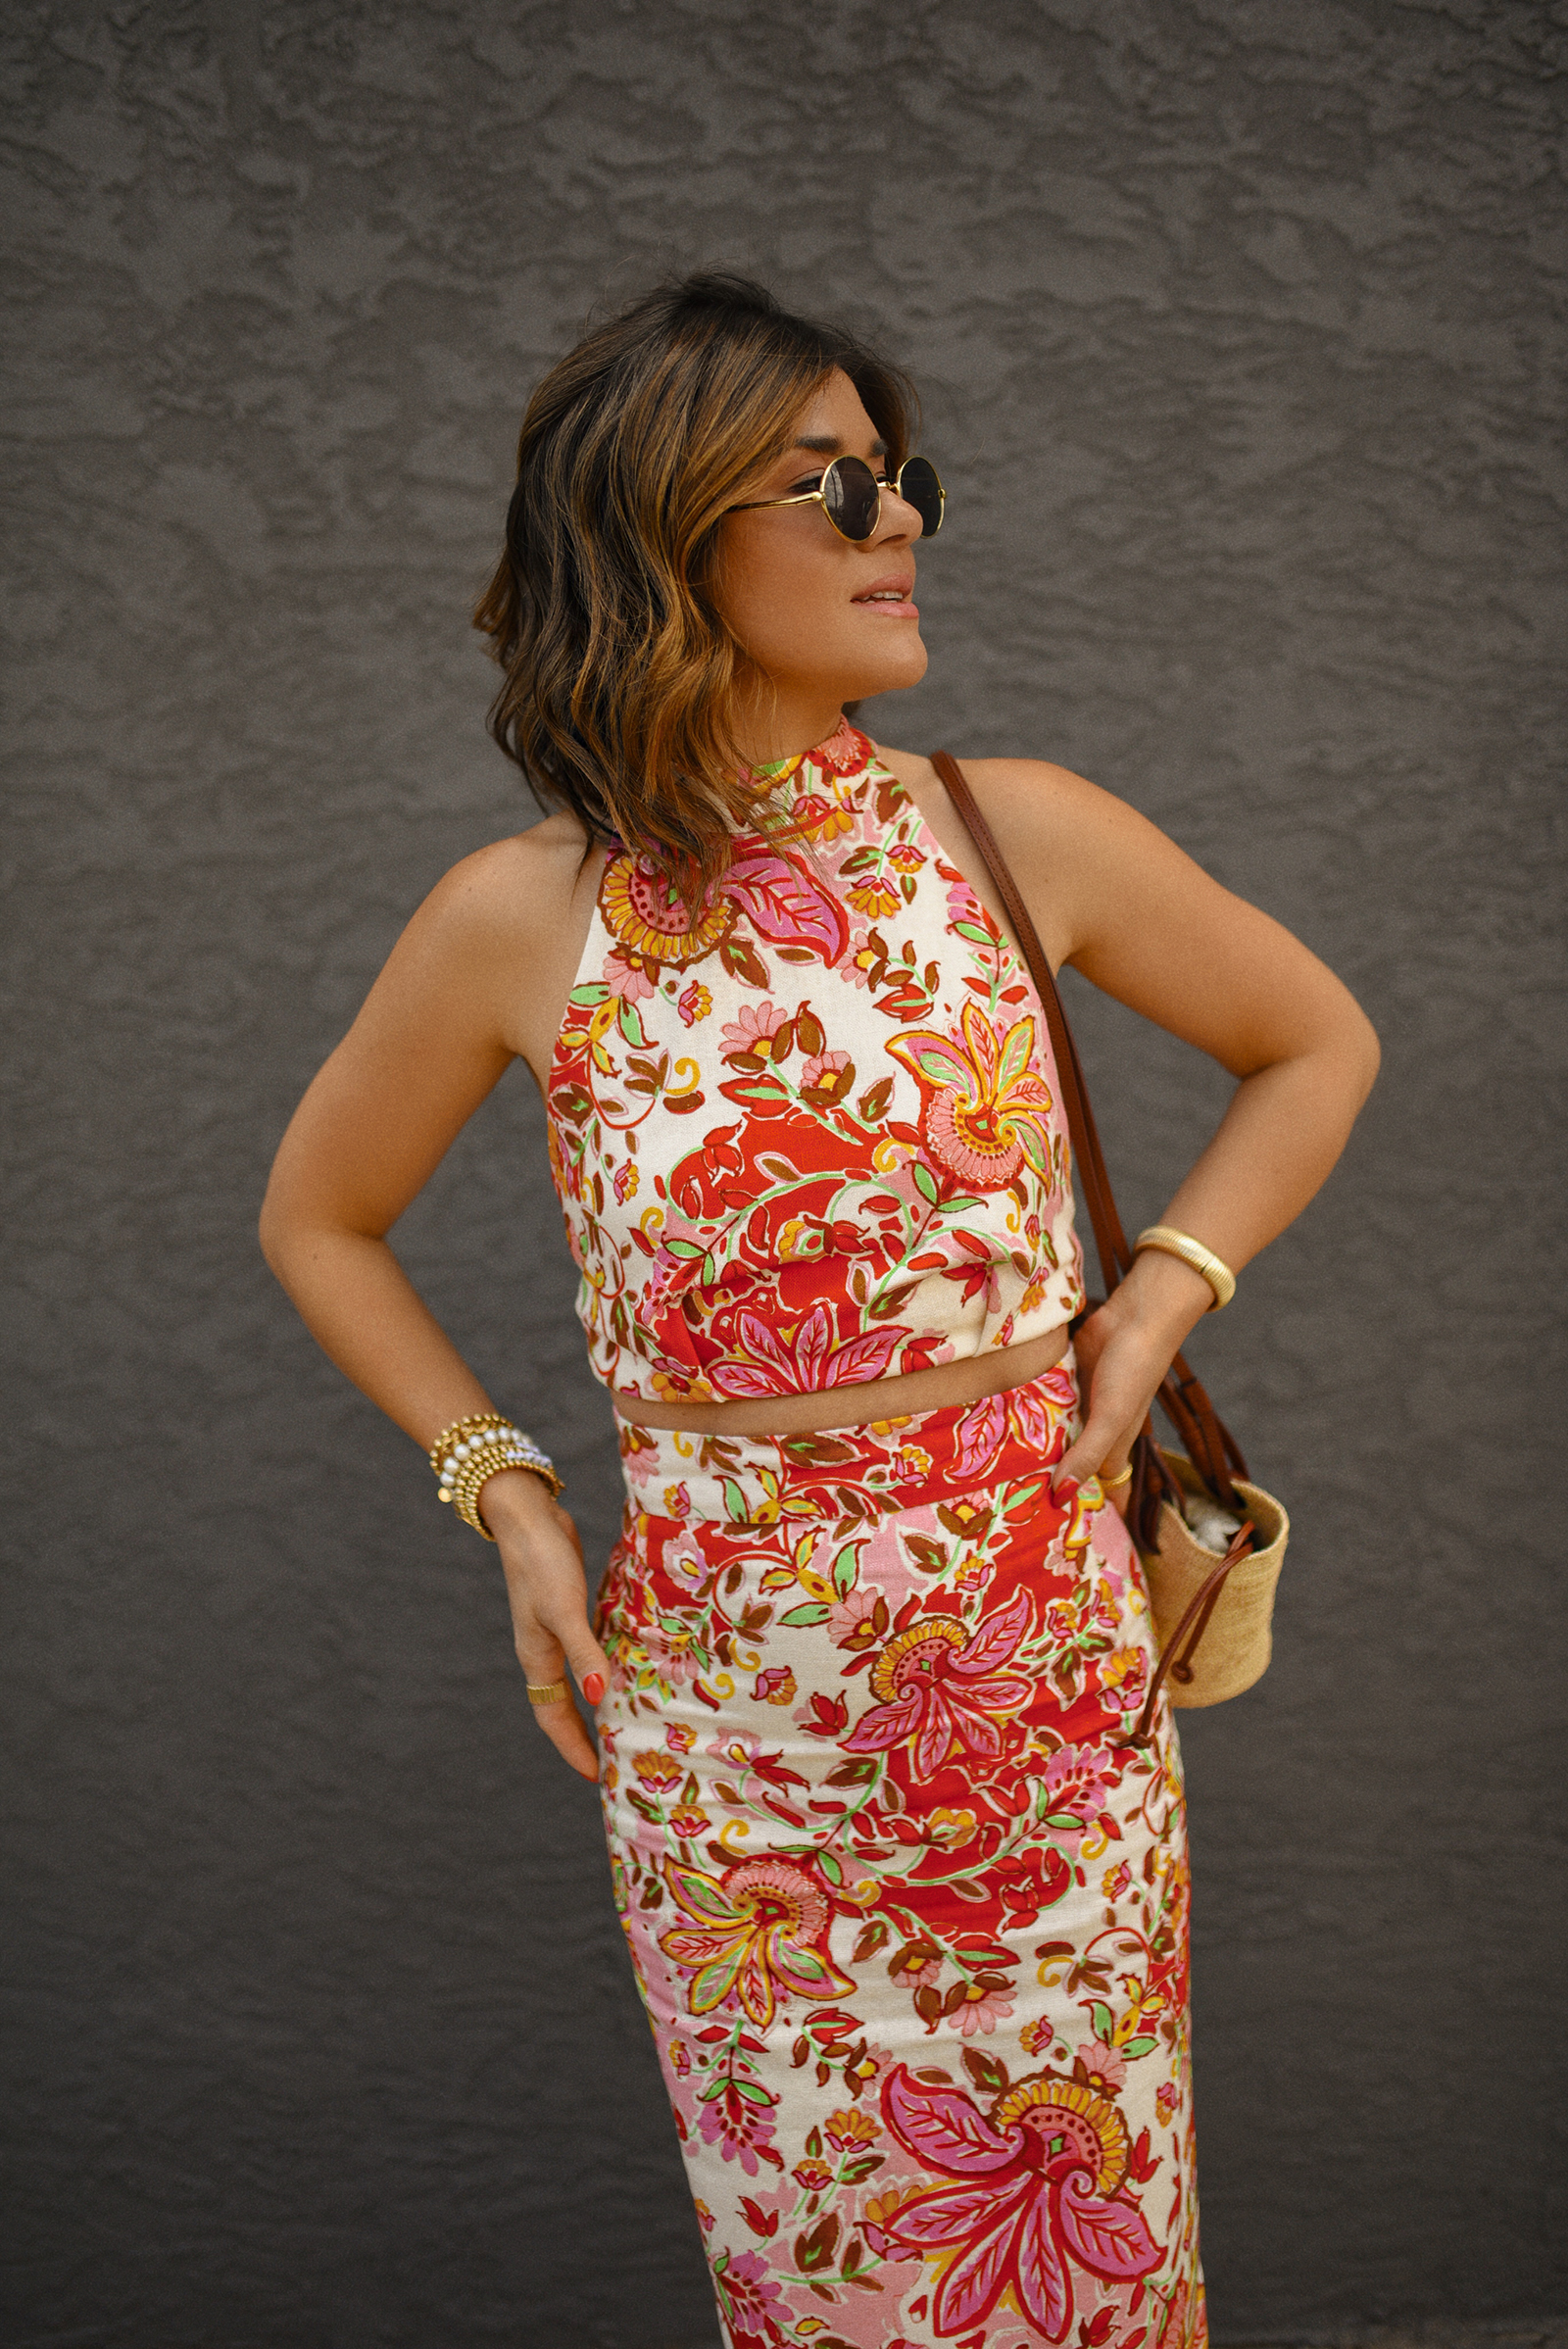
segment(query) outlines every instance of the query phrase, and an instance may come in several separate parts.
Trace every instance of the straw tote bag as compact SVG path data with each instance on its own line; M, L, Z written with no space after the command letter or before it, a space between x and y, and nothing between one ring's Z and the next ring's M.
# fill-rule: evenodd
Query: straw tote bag
M1156 1397L1180 1440L1181 1450L1160 1449L1149 1419L1132 1451L1134 1473L1127 1516L1147 1575L1160 1654L1134 1738L1148 1737L1161 1683L1177 1707L1198 1708L1225 1701L1256 1684L1271 1660L1273 1601L1290 1527L1279 1500L1248 1479L1245 1459L1190 1366L1178 1352ZM932 760L997 884L1047 1015L1076 1167L1091 1219L1107 1295L1131 1267L1132 1254L1114 1202L1082 1070L1054 974L1012 875L956 759L940 751ZM1184 1502L1204 1497L1243 1522L1223 1552L1203 1545L1184 1513Z

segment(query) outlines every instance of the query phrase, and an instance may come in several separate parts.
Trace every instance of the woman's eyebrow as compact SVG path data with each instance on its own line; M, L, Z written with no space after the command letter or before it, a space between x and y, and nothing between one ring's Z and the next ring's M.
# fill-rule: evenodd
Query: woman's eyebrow
M832 456L842 453L846 445L836 436L830 435L802 436L793 444L793 448ZM878 437L872 442L871 453L872 457L885 457L888 452L887 442Z

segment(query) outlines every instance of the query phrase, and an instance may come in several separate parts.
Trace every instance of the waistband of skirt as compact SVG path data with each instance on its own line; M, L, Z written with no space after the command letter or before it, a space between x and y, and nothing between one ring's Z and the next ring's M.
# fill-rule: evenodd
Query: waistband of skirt
M864 1517L892 1513L1044 1471L1064 1453L1079 1429L1076 1367L1071 1347L1058 1363L1025 1384L975 1400L915 1414L801 1435L727 1437L647 1427L616 1410L620 1453L630 1503L642 1515L678 1520L765 1525L783 1518Z

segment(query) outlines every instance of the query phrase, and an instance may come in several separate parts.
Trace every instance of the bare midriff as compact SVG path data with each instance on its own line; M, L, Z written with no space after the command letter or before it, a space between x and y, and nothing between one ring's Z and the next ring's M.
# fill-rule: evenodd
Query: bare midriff
M652 1402L625 1391L611 1391L618 1414L640 1426L742 1437L802 1434L906 1417L962 1404L1028 1383L1063 1359L1070 1337L1064 1322L1054 1330L1021 1345L903 1375L831 1390L781 1395L760 1400Z

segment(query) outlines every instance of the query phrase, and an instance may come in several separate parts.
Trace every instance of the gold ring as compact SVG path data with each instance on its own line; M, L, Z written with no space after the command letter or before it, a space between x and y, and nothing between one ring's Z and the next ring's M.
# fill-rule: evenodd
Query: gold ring
M526 1690L529 1702L536 1706L565 1702L570 1694L566 1683L564 1679L545 1685L526 1684Z
M1107 1478L1102 1470L1099 1475L1102 1491L1107 1493L1119 1490L1130 1481L1134 1472L1133 1463L1130 1458L1116 1477Z

